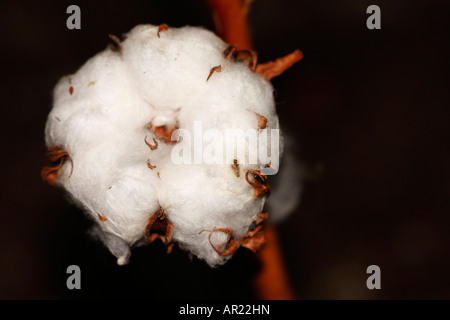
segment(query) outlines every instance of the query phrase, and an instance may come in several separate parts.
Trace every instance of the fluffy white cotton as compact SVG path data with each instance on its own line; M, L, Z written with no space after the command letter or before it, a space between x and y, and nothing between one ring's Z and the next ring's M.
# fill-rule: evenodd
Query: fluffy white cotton
M149 218L161 208L172 225L172 241L213 266L223 264L232 255L220 256L211 244L220 249L225 249L231 235L211 230L219 228L232 230L232 237L237 240L245 235L263 208L265 196L256 197L254 188L244 178L248 169L261 170L262 164L240 164L234 167L229 164L175 164L171 157L173 149L178 145L165 142L154 132L154 127L179 128L194 133L196 123L201 122L203 130L216 129L220 132L229 129L258 129L258 115L267 118L267 128L278 128L278 120L275 111L271 84L240 62L225 59L223 51L229 46L209 31L197 27L171 28L157 36L158 26L140 25L127 34L120 50L107 49L92 58L74 74L61 79L54 90L54 105L49 115L46 128L46 143L48 147L57 146L66 150L72 161L66 161L59 173L57 184L65 188L72 197L98 225L97 235L117 258L119 264L127 263L130 255L130 247L143 237ZM206 81L211 69L221 64L221 72L216 72ZM155 150L151 150L144 140L152 145L159 144ZM239 163L243 163L246 157L235 156ZM249 148L244 148L244 156L248 156Z

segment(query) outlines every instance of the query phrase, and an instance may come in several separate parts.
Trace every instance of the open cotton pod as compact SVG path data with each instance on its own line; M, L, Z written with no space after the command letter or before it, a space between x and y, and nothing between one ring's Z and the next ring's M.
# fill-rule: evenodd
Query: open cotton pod
M175 243L213 266L223 264L242 245L254 250L262 243L261 223L267 215L262 212L265 199L270 191L265 174L276 173L282 145L271 85L268 81L281 65L257 65L252 52L241 52L224 42L211 32L198 27L170 28L166 26L140 25L131 30L121 43L117 37L111 37L116 43L90 59L74 74L61 78L54 91L54 103L46 124L45 136L49 159L55 165L43 168L42 175L49 183L63 187L80 207L98 224L97 233L121 264L127 263L130 256L130 248L141 239L152 242L158 239L166 243L169 253ZM298 52L293 60L301 59Z

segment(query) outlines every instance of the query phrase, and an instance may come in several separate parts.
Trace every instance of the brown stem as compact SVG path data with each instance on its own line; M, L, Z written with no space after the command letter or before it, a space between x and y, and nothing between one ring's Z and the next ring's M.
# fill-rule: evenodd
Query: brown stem
M237 46L241 50L249 50L253 47L247 17L249 6L252 1L250 0L206 0L212 16L216 33L226 42Z
M262 267L255 279L254 284L258 298L262 300L291 300L295 298L284 263L280 248L277 231L274 226L269 224L265 226L265 234L266 242L263 248L257 252L259 258L262 263Z

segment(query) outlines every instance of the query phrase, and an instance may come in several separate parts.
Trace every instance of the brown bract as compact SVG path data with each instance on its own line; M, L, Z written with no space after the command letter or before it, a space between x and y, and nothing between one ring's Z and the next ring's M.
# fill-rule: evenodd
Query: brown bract
M152 151L157 149L158 145L157 141L156 141L154 137L153 140L155 144L156 145L150 145L152 144L148 143L146 139L148 137L145 137L144 140L146 144Z
M237 242L233 239L233 233L231 229L227 228L214 228L210 233L208 239L210 243L213 248L218 254L222 256L226 256L232 254L237 250L239 246ZM211 241L211 237L214 232L222 232L230 236L227 244L225 248L221 250L215 246L214 245Z
M150 124L147 128L152 132L153 132L157 139L167 144L175 144L179 141L172 141L172 134L174 130L178 129L178 125L172 125L154 126ZM152 147L148 146L153 150Z
M256 114L258 118L258 128L261 130L266 128L267 120L268 122L267 118L257 113Z
M252 50L239 50L234 53L234 58L238 61L247 65L252 71L256 71L258 57L256 52Z
M255 252L263 246L266 241L262 224L268 217L268 213L259 213L256 222L256 226L253 230L249 230L245 236L240 240L240 245L254 252Z
M265 242L266 240L264 234L264 232L261 225L259 225L253 230L248 232L243 238L240 243L242 247L244 247L250 250L255 253L258 249L260 249Z
M148 168L152 170L156 168L156 166L153 166L148 160L147 163Z
M257 61L257 54L255 51L251 50L237 50L237 46L233 45L229 45L223 52L227 62L232 58L236 61L246 64L252 71L256 71Z
M223 52L224 55L226 59L226 61L229 61L237 49L237 46L233 45L229 45Z
M102 222L107 221L107 218L106 218L100 214L98 212L98 216L99 220L104 221Z
M240 246L242 246L254 252L255 252L265 243L265 239L264 234L262 223L268 217L268 213L259 213L256 221L255 228L249 231L241 238L237 240L234 239L232 230L228 228L215 228L211 230L208 239L212 247L218 254L222 256L226 256L235 253ZM211 237L214 232L222 232L229 236L229 239L224 249L221 250L214 245L211 240Z
M116 46L116 50L120 53L122 53L122 45L120 39L116 36L112 34L108 34L108 37L114 42Z
M157 239L161 239L163 243L167 246L167 253L171 252L173 247L171 230L172 232L172 225L169 221L166 216L165 210L161 208L152 215L149 219L144 233L145 241L152 243Z
M246 173L245 178L248 183L255 188L254 193L255 197L259 197L265 194L270 192L270 188L267 181L267 176L261 173L260 171L256 170L248 170ZM248 176L250 172L253 176L253 181L251 181L248 177Z
M233 164L231 164L231 170L232 168L234 175L235 173L235 176L239 178L240 176L240 170L239 165L237 159L234 159Z
M260 212L262 213L258 213L258 216L256 221L256 225L259 225L265 221L268 217L268 213L264 213Z
M159 39L160 37L160 32L163 32L168 30L168 25L166 24L160 24L158 28L157 35Z
M214 72L221 72L221 65L217 65L219 66L216 66L212 68L211 69L209 74L206 80L207 81L208 81Z
M64 164L66 160L70 161L72 165L71 172L68 178L70 178L73 172L73 162L69 155L63 148L57 146L53 146L48 148L46 155L49 160L53 163L58 162L58 163L52 166L45 166L41 171L41 176L43 180L47 181L50 185L54 186L55 182L59 175L59 170Z

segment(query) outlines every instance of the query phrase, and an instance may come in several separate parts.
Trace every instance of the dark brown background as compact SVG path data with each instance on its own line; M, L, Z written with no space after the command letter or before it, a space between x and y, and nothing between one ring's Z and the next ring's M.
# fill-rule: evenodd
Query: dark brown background
M298 48L304 51L305 59L274 81L280 118L285 129L293 134L299 144L298 153L308 169L301 207L279 226L284 253L293 285L299 297L305 299L450 298L449 219L448 69L449 46L448 1L316 1L256 0L252 6L250 17L255 43L261 61L273 60ZM90 223L81 212L67 201L62 190L52 188L40 180L40 169L46 163L43 134L46 117L51 107L51 90L60 76L74 72L83 62L107 46L107 33L122 34L141 23L166 23L172 26L199 25L212 29L212 22L203 1L54 1L3 1L0 9L1 77L1 146L0 299L94 298L252 298L251 279L259 267L251 253L242 248L225 267L213 270L179 250L168 257L159 243L135 250L130 265L118 268L108 251L86 235ZM82 272L82 290L70 291L65 288L66 269L69 264L80 265ZM365 286L367 265L378 264L382 272L382 290L369 291ZM380 5L382 13L382 30L369 31L366 27L366 7L371 4ZM82 12L82 30L66 30L66 7L78 3Z

